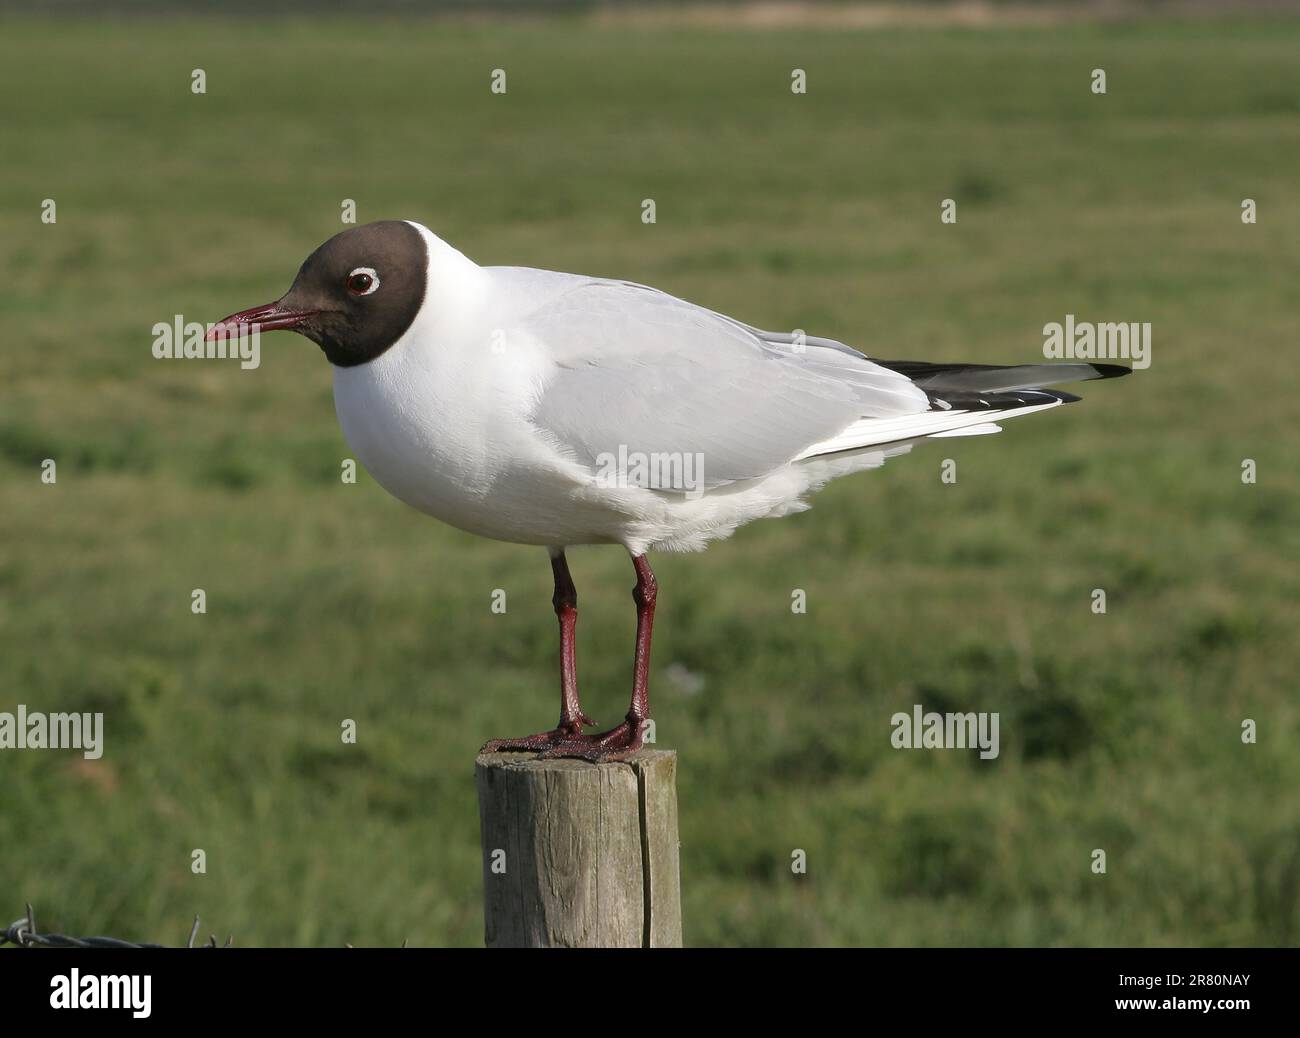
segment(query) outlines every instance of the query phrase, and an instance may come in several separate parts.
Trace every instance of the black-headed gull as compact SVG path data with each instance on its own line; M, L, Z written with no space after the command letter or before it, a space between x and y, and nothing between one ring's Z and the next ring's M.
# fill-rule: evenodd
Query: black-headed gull
M648 668L657 585L645 555L649 550L693 551L753 520L803 511L805 497L836 476L879 466L920 439L997 432L996 420L1051 408L1078 398L1041 386L1127 374L1125 366L1083 363L998 366L872 360L838 341L762 330L656 290L629 282L517 267L481 267L416 222L384 221L344 230L308 256L288 292L275 303L236 313L212 328L208 338L287 328L316 341L332 365L337 417L351 449L383 488L413 507L469 532L505 541L544 546L550 553L561 642L561 713L555 730L487 743L486 751L528 751L593 760L621 759L640 747L648 713ZM602 734L582 733L592 722L579 707L575 654L576 594L564 555L567 545L620 544L630 553L636 572L637 627L631 704L624 722Z

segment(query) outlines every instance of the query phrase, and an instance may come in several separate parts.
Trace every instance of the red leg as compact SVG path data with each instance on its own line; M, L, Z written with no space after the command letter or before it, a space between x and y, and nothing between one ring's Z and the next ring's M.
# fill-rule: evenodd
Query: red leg
M561 686L561 709L558 726L553 730L519 738L495 740L485 744L481 752L493 752L545 750L568 738L582 737L582 728L595 723L581 711L576 670L576 643L577 595L563 550L552 551L551 558L555 588L553 598L553 605L559 621L560 634Z
M637 623L631 703L625 721L609 731L595 735L581 735L560 740L542 752L540 757L574 757L594 761L619 760L631 755L642 746L645 723L649 717L648 680L651 640L657 595L657 581L644 555L632 557L638 578L632 594L637 608Z
M657 597L657 581L644 555L632 558L638 579L633 591L633 596L638 615L634 663L633 690L628 719L642 725L649 717L648 680L652 631Z
M561 711L558 729L579 733L584 725L589 726L595 723L581 711L577 679L576 652L577 595L563 550L552 554L552 566L555 584L553 603L560 627L561 679Z

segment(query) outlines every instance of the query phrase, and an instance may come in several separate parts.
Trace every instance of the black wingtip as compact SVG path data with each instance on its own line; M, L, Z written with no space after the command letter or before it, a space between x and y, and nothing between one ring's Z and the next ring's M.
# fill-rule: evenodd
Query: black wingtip
M1027 407L1055 402L1070 403L1079 401L1080 397L1061 390L1035 388L1000 392L986 392L966 390L946 391L926 390L932 410L939 411L957 409L969 411L980 411L987 410L992 412L1013 411Z
M1123 365L1089 362L1091 367L1098 373L1093 380L1121 377L1129 375L1133 372L1131 368Z

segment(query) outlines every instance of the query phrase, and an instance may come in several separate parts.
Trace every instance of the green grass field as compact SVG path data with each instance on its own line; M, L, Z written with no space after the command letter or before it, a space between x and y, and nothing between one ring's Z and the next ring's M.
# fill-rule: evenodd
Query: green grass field
M1083 386L1083 404L1009 423L1001 436L940 442L825 490L806 515L750 526L702 556L662 556L652 691L659 746L678 749L685 933L690 945L1294 945L1300 938L1300 757L1296 321L1300 22L1150 22L1044 28L749 31L555 20L503 25L388 20L256 21L0 21L0 258L4 369L0 402L0 709L104 711L106 753L0 751L0 915L7 924L32 900L43 928L178 943L194 915L239 944L482 944L474 754L485 738L546 728L556 715L556 642L544 553L470 537L405 508L368 479L345 486L327 364L304 338L266 336L259 370L151 357L154 322L207 321L280 295L309 250L338 229L341 200L356 199L359 219L419 219L480 262L544 266L644 281L761 325L839 337L877 356L1015 363L1041 357L1043 323L1064 319L1153 322L1153 366L1124 381ZM581 598L580 664L587 712L612 723L625 711L632 637L631 566L617 548L571 552ZM919 701L929 709L1000 711L1002 756L894 751L888 718ZM341 719L357 719L359 744L341 745ZM1107 69L1108 94L1090 93L1092 68ZM958 224L940 224L944 197L958 200ZM1242 225L1242 198L1258 201L1258 224ZM207 615L190 613L191 589L206 589ZM508 94L488 91L495 67L507 69ZM794 67L807 69L808 94L790 93ZM808 852L808 875L791 875L793 849ZM1242 719L1258 722L1258 744L1242 745ZM1242 458L1258 462L1258 484L1241 482ZM207 94L190 92L191 69L207 71ZM946 457L957 459L957 485L939 481ZM656 199L657 224L640 222L642 199ZM192 849L206 850L207 874L191 874ZM794 588L808 592L807 615L791 613ZM44 198L57 200L57 224L40 222ZM1092 874L1093 849L1107 850L1108 873ZM44 458L58 462L55 486L39 479ZM1108 613L1092 614L1095 587L1107 589Z

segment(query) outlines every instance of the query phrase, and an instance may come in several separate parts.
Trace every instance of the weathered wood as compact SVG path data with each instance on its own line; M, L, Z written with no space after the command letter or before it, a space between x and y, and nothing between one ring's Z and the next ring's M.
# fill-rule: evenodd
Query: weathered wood
M644 749L626 761L602 764L571 760L539 760L528 754L481 754L476 763L483 855L485 938L488 947L680 947L682 941L675 776L676 753Z

